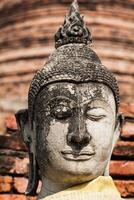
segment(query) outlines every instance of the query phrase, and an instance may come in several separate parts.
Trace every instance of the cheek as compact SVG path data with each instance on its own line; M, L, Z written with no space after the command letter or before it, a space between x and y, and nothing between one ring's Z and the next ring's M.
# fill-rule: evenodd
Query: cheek
M59 148L58 149L62 147L66 144L66 138L68 131L68 125L69 127L68 123L55 122L55 120L53 120L50 125L50 128L48 136L46 138L48 145L51 148L55 149Z
M46 167L47 166L53 163L57 162L61 163L60 157L60 153L63 149L66 143L66 137L68 130L68 124L65 123L55 122L55 119L48 124L46 124L44 128L42 126L42 131L39 132L37 140L37 145L36 149L37 153L37 158L39 166L41 167L42 172L43 174ZM47 133L45 132L48 131Z
M95 144L95 146L101 145L99 146L101 147L108 148L110 144L112 144L114 133L114 128L115 124L114 120L112 120L108 118L104 119L106 120L95 121L87 120L86 122L87 130L91 136L92 139Z
M91 137L91 142L95 149L96 154L95 155L95 161L98 166L98 162L100 166L102 165L106 166L107 162L107 161L111 155L111 151L113 139L114 133L114 120L106 119L102 121L95 122L88 120L87 123L87 131L90 133Z

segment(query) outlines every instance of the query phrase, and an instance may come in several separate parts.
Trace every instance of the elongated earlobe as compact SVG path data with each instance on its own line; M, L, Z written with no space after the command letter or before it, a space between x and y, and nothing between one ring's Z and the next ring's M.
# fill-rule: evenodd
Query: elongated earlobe
M30 162L29 171L29 179L27 188L25 194L31 196L35 196L36 194L37 188L39 183L39 179L38 170L36 159L34 155L34 154L29 152L29 158Z
M29 120L28 111L26 108L25 110L21 110L16 113L15 115L18 127L23 137L23 139L28 149L30 163L29 168L29 176L28 185L25 194L31 196L35 196L39 181L38 168L37 163L34 152L33 153L32 142L33 142L32 139L33 130L31 130Z

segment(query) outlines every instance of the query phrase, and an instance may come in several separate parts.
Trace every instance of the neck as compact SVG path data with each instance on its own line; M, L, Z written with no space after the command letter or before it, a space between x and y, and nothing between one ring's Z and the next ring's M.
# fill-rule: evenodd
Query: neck
M42 185L41 190L38 196L38 200L44 200L44 198L50 195L52 195L56 193L64 190L73 186L73 185L66 184L55 182L54 182L51 180L45 177L43 177L42 180ZM109 176L109 161L105 169L103 176ZM110 158L109 159L110 161Z
M62 184L57 182L53 182L52 180L45 178L43 178L42 181L42 185L41 190L38 196L38 200L42 200L46 197L50 195L52 195L56 193L66 189L72 186L73 185L66 185L62 183Z

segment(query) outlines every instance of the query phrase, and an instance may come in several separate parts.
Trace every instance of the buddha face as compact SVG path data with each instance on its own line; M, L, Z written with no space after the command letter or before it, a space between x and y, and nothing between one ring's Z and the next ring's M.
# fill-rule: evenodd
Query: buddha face
M116 119L116 110L114 97L112 91L105 85L97 83L85 83L79 84L63 82L53 84L49 85L43 89L38 95L35 103L34 122L35 126L36 142L35 152L40 171L42 177L45 177L55 182L67 184L76 184L92 180L99 176L104 174L107 165L109 161L113 145L114 134Z

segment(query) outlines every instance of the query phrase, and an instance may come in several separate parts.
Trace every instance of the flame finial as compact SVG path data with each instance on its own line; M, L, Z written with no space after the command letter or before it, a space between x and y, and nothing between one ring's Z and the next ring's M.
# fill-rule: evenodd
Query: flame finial
M71 5L70 9L70 13L68 14L72 15L70 14L74 12L79 12L79 8L77 0L74 0Z
M83 16L81 16L79 12L79 8L77 0L74 0L71 6L69 13L65 18L64 23L59 29L55 35L55 47L57 48L63 45L71 43L81 43L88 44L92 42L91 35L90 31L88 29L85 25L83 18Z

